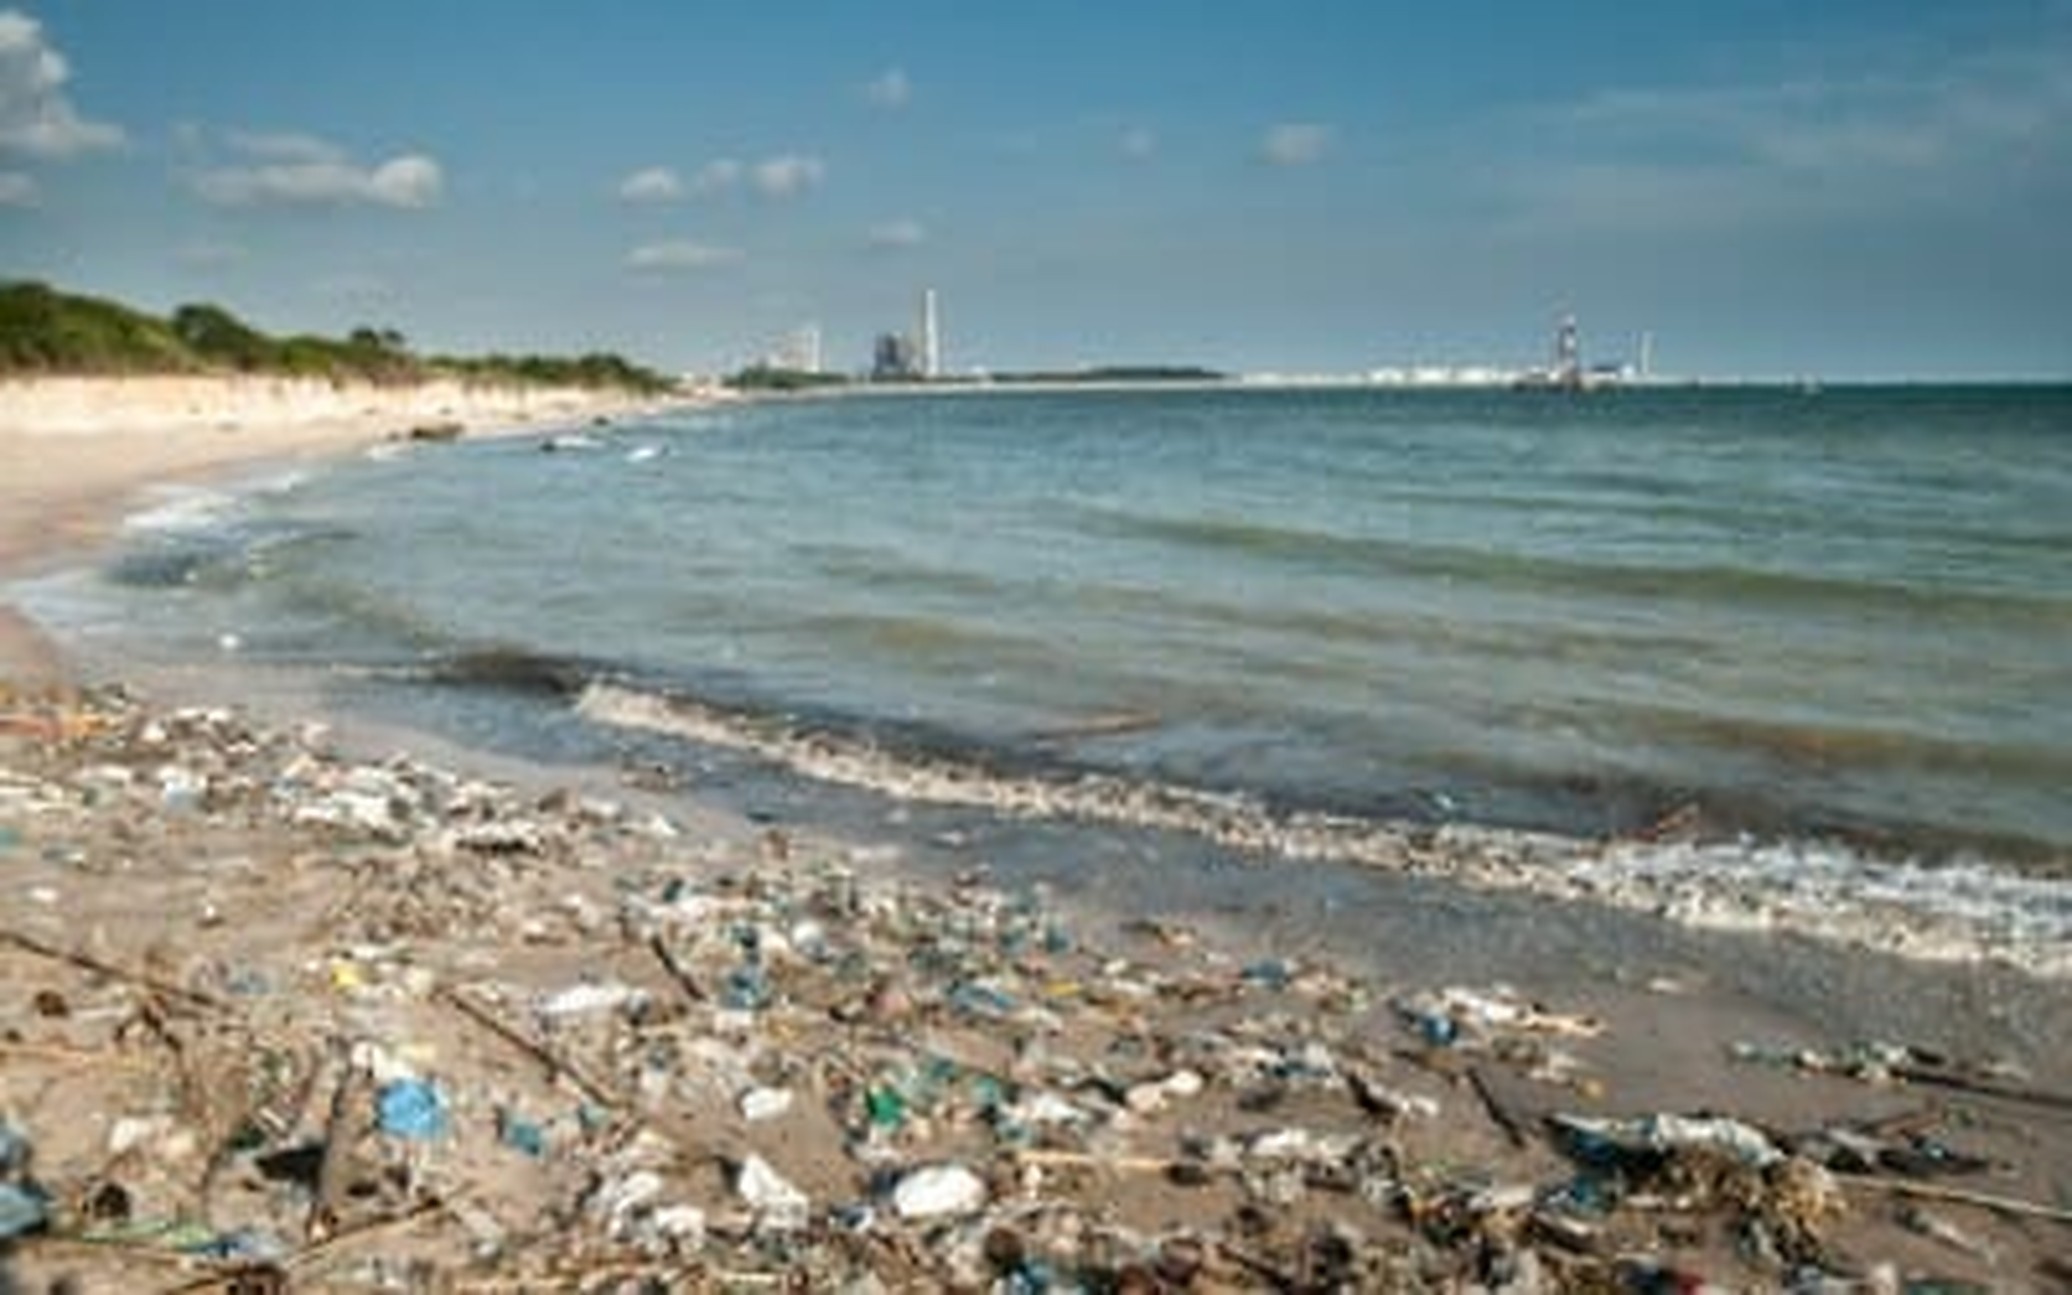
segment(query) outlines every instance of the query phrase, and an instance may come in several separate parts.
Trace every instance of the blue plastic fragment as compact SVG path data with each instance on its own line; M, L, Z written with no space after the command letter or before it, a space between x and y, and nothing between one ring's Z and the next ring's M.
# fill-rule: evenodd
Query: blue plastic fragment
M403 1079L384 1085L377 1094L377 1121L382 1132L407 1139L430 1140L441 1136L447 1131L448 1117L443 1098L431 1082L417 1079Z
M216 1260L252 1262L274 1262L287 1257L287 1247L277 1238L266 1232L249 1229L240 1229L212 1237L202 1243L184 1248L185 1252Z
M997 987L980 982L964 981L953 987L949 995L949 1002L954 1009L968 1015L986 1017L1002 1017L1010 1015L1018 1008L1013 997Z
M1244 967L1241 972L1241 979L1249 984L1259 985L1274 990L1286 989L1293 979L1293 967L1282 959L1265 959Z
M500 1142L535 1159L545 1155L546 1145L544 1130L538 1125L505 1109L498 1112L498 1131Z
M36 1230L46 1224L49 1218L48 1199L36 1188L0 1183L0 1240L10 1239Z
M1460 1031L1458 1022L1450 1016L1437 1013L1425 1013L1415 1019L1421 1037L1430 1045L1440 1047L1452 1046L1458 1040Z
M721 996L723 1005L731 1011L755 1011L768 1007L773 999L768 979L759 963L748 961L737 966L729 972Z

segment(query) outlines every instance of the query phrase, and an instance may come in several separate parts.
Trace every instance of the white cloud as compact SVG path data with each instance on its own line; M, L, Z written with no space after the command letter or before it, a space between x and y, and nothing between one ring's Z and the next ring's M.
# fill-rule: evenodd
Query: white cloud
M123 132L116 126L88 121L80 116L63 89L70 78L70 64L45 41L40 23L19 10L0 10L0 152L52 159L69 158L89 151L117 147L124 141Z
M744 257L738 249L716 246L689 240L673 240L640 246L628 253L624 263L631 270L646 272L688 272L722 267L739 262Z
M33 177L23 172L0 172L0 207L27 208L38 205L40 198L40 190Z
M695 174L691 183L691 191L700 196L711 196L731 191L741 182L745 167L737 160L726 156L708 162Z
M309 135L230 132L224 141L245 158L238 164L203 168L191 177L196 192L207 201L222 206L335 206L368 205L402 209L422 209L436 204L443 189L443 172L436 160L421 154L403 154L372 166L353 163L341 148Z
M2008 192L2072 175L2072 61L2045 49L1999 49L1821 78L1698 88L1618 87L1517 120L1518 138L1487 144L1497 189L1509 197L1521 225L1623 231L1646 229L1743 228L1753 223L1888 219L1897 214L1962 208L1982 194Z
M1137 126L1125 130L1119 140L1119 148L1125 156L1134 159L1142 159L1150 157L1157 151L1159 143L1157 135L1147 127Z
M884 222L875 226L868 232L867 243L872 248L882 250L900 250L917 247L927 240L927 231L918 221L902 218Z
M622 200L631 203L667 203L679 200L685 191L683 183L674 170L663 166L644 168L631 174L619 185L618 194Z
M754 165L751 172L751 182L758 193L768 198L781 199L794 197L818 185L825 176L825 166L818 158L792 154L770 157Z
M226 133L225 140L235 150L254 159L287 163L314 163L341 162L345 160L343 150L328 141L300 132L267 132L231 131Z
M782 153L749 164L731 157L721 157L708 162L695 173L688 190L698 197L714 197L732 193L744 187L763 197L771 199L789 199L800 195L821 183L826 173L825 164L816 156Z
M911 82L904 70L898 67L892 67L865 85L864 93L868 101L875 106L887 109L897 109L903 107L910 101L912 94Z
M1270 164L1289 167L1313 164L1321 159L1330 147L1333 135L1331 128L1323 123L1279 123L1266 131L1260 145L1261 155Z

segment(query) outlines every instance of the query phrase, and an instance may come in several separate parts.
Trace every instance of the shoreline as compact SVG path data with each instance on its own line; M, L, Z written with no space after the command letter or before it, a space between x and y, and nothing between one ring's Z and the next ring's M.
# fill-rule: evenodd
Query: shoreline
M655 826L659 820L583 807L585 795L528 802L507 792L458 792L491 763L475 753L440 751L461 772L449 775L412 763L356 762L326 741L287 729L254 730L207 712L142 709L91 699L53 704L51 733L0 733L1 828L13 829L4 857L24 864L23 893L42 895L22 914L41 944L65 950L93 930L97 959L130 970L166 960L174 985L207 989L236 967L255 967L272 987L230 1015L233 1021L308 1013L320 1037L366 1040L368 1021L387 1022L389 1044L449 1088L456 1104L454 1140L427 1158L495 1203L482 1209L504 1234L526 1235L515 1222L527 1197L500 1175L477 1179L485 1158L512 1157L494 1094L517 1085L542 1108L552 1096L510 1074L511 1057L441 1039L456 1027L450 995L496 984L504 1022L527 1019L522 1008L586 986L633 985L649 1004L671 992L671 974L638 943L612 945L610 912L619 907L621 927L692 941L671 956L721 956L687 913L734 911L766 929L777 950L770 972L783 988L774 1001L729 1006L735 966L718 961L693 975L707 997L662 1018L696 1027L672 1047L722 1040L763 1071L736 1080L720 1101L689 1109L734 1136L729 1175L714 1183L685 1167L680 1151L652 1165L624 1157L634 1143L598 1147L553 1124L550 1139L570 1138L566 1157L540 1159L519 1148L520 1166L549 1181L529 1185L575 1210L601 1248L619 1245L681 1274L697 1252L665 1224L664 1201L694 1209L719 1246L738 1228L752 1242L766 1223L741 1186L742 1138L783 1177L803 1185L814 1212L865 1192L842 1130L828 1127L825 1110L842 1110L837 1059L902 1046L827 1007L798 1016L787 1010L814 998L800 979L815 963L782 912L817 911L824 926L845 913L890 923L865 963L888 975L923 948L943 949L943 928L901 926L903 912L942 914L943 893L958 895L948 911L960 921L1000 923L1023 899L945 883L935 889L887 879L875 846L825 840L782 823L763 831ZM901 1122L887 1136L894 1164L910 1174L944 1159L979 1164L996 1204L1035 1166L1027 1151L1052 1153L1049 1181L1036 1199L1062 1197L1153 1237L1162 1236L1152 1202L1172 1217L1206 1219L1237 1206L1220 1185L1206 1203L1198 1188L1153 1176L1147 1202L1128 1203L1135 1161L1155 1161L1169 1169L1187 1159L1178 1127L1196 1119L1238 1140L1235 1196L1303 1226L1326 1219L1362 1232L1361 1253L1384 1240L1439 1265L1464 1262L1416 1219L1425 1199L1407 1187L1414 1174L1318 1207L1327 1189L1300 1181L1322 1170L1262 1152L1253 1138L1279 1127L1310 1131L1309 1147L1351 1148L1333 1141L1380 1119L1367 1106L1400 1107L1383 1122L1424 1164L1467 1163L1475 1171L1432 1196L1440 1200L1463 1182L1514 1191L1513 1204L1478 1210L1458 1200L1466 1238L1557 1274L1568 1270L1541 1251L1571 1253L1570 1263L1613 1262L1616 1254L1579 1257L1539 1235L1577 1222L1540 1204L1541 1196L1576 1171L1551 1151L1540 1117L1563 1110L1632 1118L1654 1106L1684 1116L1713 1108L1792 1135L1841 1123L1885 1120L1930 1104L1941 1111L1934 1133L1998 1164L1984 1180L1962 1179L1980 1194L2063 1204L2072 1197L2072 1130L2065 1115L1989 1091L1991 1076L1959 1067L1945 1075L1975 1088L1929 1086L1931 1067L1922 1057L1887 1059L1873 1082L1812 1066L1809 1051L1734 1064L1724 1055L1727 1043L1784 1036L1795 1049L1839 1049L1852 1038L1845 1022L1814 1038L1786 1012L1718 986L1606 982L1591 999L1538 1004L1530 986L1520 1001L1480 984L1442 1009L1408 1006L1455 987L1412 984L1367 985L1253 933L1265 946L1244 964L1191 926L1152 922L1146 926L1148 945L1098 951L1071 928L1061 949L1039 930L1038 950L1001 946L991 961L940 984L900 987L920 1016L895 1013L876 1023L899 1037L918 1024L905 1062L952 1054L965 1071L1064 1093L1065 1099L1104 1112L1089 1095L1059 1087L1057 1074L1025 1074L1007 1059L1030 1037L1061 1046L1087 1032L1109 1046L1130 1033L1160 1040L1164 1064L1124 1064L1119 1119L1098 1113L1093 1131L1046 1134L1032 1147L986 1141L972 1112L934 1112L931 1129ZM361 449L406 429L358 422L313 423L292 435L234 438L196 425L170 445L141 425L124 430L44 432L39 448L67 445L67 453L26 456L0 413L0 471L33 458L38 473L0 474L0 576L16 577L102 540L126 504L155 482ZM1826 1195L1811 1221L1828 1260L1993 1280L2042 1280L2042 1260L2064 1239L2063 1222L2017 1223L2004 1210L1937 1203L1929 1215L1979 1244L1973 1251L1908 1223L1894 1206L1905 1192L1887 1182L1872 1188L1849 1187L1846 1214ZM576 1070L605 1067L596 1087L637 1124L666 1141L694 1141L669 1102L632 1095L646 1092L645 1072L609 1075L632 1056L623 1049L653 1025L625 998L567 1025L551 1011L533 1021L559 1054L581 1055ZM1287 1092L1273 1104L1250 1110L1251 1092L1200 1057L1192 1066L1173 1059L1193 1032L1231 1020L1296 1056L1302 1040L1327 1041L1324 1065L1314 1055L1277 1081ZM1694 1213L1689 1236L1651 1234L1664 1265L1749 1281L1734 1252L1733 1210L1716 1201ZM89 1053L119 1045L101 1037L88 1012L53 1018L28 1002L0 996L0 1019L40 1046ZM94 1159L117 1111L90 1106L74 1110L87 1134L50 1140L48 1120L38 1120L39 1172L64 1187ZM17 945L0 953L16 985L44 987L70 1000L120 998L137 987L118 978L82 985L66 979L51 959ZM1229 1254L1265 1254L1286 1271L1305 1234L1247 1241L1225 1229L1210 1248L1238 1272L1224 1289L1269 1284ZM284 932L275 905L288 891L310 912L348 902L378 910L379 920L361 914L352 940L337 930ZM484 1230L443 1215L422 1225L435 1262L458 1266ZM774 1126L742 1128L733 1104L765 1089L811 1097ZM648 1173L665 1185L619 1210L579 1196L592 1170L622 1183ZM984 1226L977 1242L1013 1222L1032 1256L1040 1239L1025 1216L992 1210L947 1215L959 1228ZM857 909L820 912L831 901L822 884L831 871L847 870L874 896ZM30 1061L0 1050L0 1115L19 1110ZM32 681L40 663L0 635L0 680ZM19 1255L24 1274L58 1271L33 1241ZM1621 1210L1582 1221L1608 1236L1633 1223ZM881 1235L906 1236L895 1201L882 1201ZM386 788L388 802L421 805L390 826L391 811L374 808ZM197 948L174 952L162 946L192 925ZM772 1054L819 1056L821 1069L774 1062ZM1599 1028L1571 1037L1549 1022L1580 1023L1587 1016ZM1215 1100L1197 1104L1185 1071L1194 1072ZM1368 1093L1349 1113L1335 1094L1347 1088ZM867 1026L885 1002L851 1004ZM1022 1011L1041 1002L1057 1022L1030 1020ZM1149 1000L1134 999L1130 983L1163 986ZM689 1080L680 1072L662 1089L680 1099ZM1113 1068L1115 1057L1095 1051L1080 1063ZM564 425L593 411L563 411L545 426ZM1068 979L1082 987L1053 1001L1051 987ZM699 901L679 913L670 886ZM1471 1046L1436 1035L1449 1032L1479 1036ZM109 767L134 770L120 783L107 783ZM1425 1122L1425 1101L1444 1112L1438 1124ZM2032 1077L2045 1088L2066 1078L2055 1072ZM469 919L439 921L440 903ZM1893 1066L1915 1070L1916 1082L1891 1074ZM1546 902L1550 921L1566 921L1558 905ZM1143 1083L1167 1086L1127 1100ZM1520 1205L1514 1194L1525 1183L1536 1187ZM1662 1153L1677 1162L1689 1148L1678 1146ZM1547 1032L1516 1026L1521 1020L1549 1025ZM0 1248L0 1277L9 1276L7 1252ZM622 871L641 885L614 886ZM135 841L184 847L136 849ZM167 768L193 772L168 782ZM284 785L272 800L257 789ZM1843 965L1838 953L1815 966ZM1253 1173L1283 1181L1252 1184ZM726 1217L748 1208L746 1223ZM1550 1052L1572 1060L1550 1065Z
M435 436L523 435L695 400L578 389L471 386L445 381L398 388L253 377L48 377L0 379L0 580L18 579L104 542L132 500L152 486L347 454L423 430ZM0 679L11 678L18 691L62 688L66 669L62 653L19 609L0 597Z

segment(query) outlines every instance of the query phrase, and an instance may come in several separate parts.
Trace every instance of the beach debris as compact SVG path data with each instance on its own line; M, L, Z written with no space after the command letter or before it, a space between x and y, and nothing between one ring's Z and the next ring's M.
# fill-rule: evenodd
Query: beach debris
M937 883L899 877L878 854L768 824L723 843L587 791L535 795L398 758L353 758L319 730L264 730L225 710L154 710L102 696L75 741L0 755L4 861L50 900L12 910L0 943L0 1241L28 1289L75 1274L88 1289L162 1286L168 1264L237 1288L742 1289L1202 1290L1824 1288L1870 1270L1847 1237L1879 1225L1946 1258L1953 1280L1990 1279L2038 1246L2014 1227L2059 1228L2053 1206L1954 1187L2003 1167L1958 1118L1831 1119L1783 1131L1728 1111L1611 1113L1587 1089L1582 1057L1604 1024L1504 985L1378 989L1316 957L1273 950L1239 959L1191 925L1145 917L1113 948L1087 938L1042 888L1004 889L979 868ZM183 916L177 941L111 938L132 905ZM1931 1067L2018 1089L2016 1076L1984 1074L1911 1050L1886 1070Z
M0 1184L0 1240L18 1236L42 1227L49 1219L49 1203L44 1194L33 1187L12 1183Z
M801 1230L808 1225L812 1203L807 1194L783 1176L760 1155L750 1154L738 1164L735 1176L735 1189L741 1200L755 1211L758 1229L788 1232Z
M985 1205L989 1193L985 1180L968 1167L956 1163L917 1168L900 1178L892 1193L892 1205L899 1217L908 1220L924 1220L974 1213Z
M1784 1155L1762 1131L1732 1118L1716 1116L1688 1116L1660 1113L1631 1118L1606 1118L1564 1114L1551 1115L1549 1122L1565 1140L1571 1154L1586 1163L1615 1166L1696 1150L1719 1152L1750 1167L1763 1168L1781 1160Z
M376 1097L377 1123L382 1132L401 1138L420 1141L439 1138L448 1131L449 1119L445 1100L435 1085L425 1080L404 1078L382 1085Z

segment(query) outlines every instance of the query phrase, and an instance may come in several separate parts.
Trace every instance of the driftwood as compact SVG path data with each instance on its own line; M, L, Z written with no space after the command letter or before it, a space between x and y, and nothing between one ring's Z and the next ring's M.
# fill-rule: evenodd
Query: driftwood
M1942 1088L1965 1093L2072 1112L2072 1095L1995 1082L1937 1068L1912 1064L1893 1066L1891 1074L1905 1082Z
M139 972L120 967L84 953L57 947L16 930L0 929L0 941L37 955L149 990L159 995L183 1001L212 1011L227 1012L232 1010L224 1000Z
M1031 1148L1017 1150L1014 1157L1022 1163L1039 1167L1105 1169L1119 1172L1166 1173L1187 1162L1168 1158L1120 1155L1108 1155L1060 1150Z
M364 1070L348 1062L333 1093L324 1136L324 1152L318 1168L316 1187L306 1227L306 1236L313 1242L320 1242L338 1233L343 1206L351 1189L358 1143L365 1132L366 1103L370 1092L370 1078Z
M647 947L668 975L694 1003L708 1002L708 996L692 975L673 954L660 934L655 934L648 940Z
M2072 1224L2072 1210L2045 1204L1937 1184L1856 1174L1835 1174L1836 1180L1844 1185L1946 1203L1968 1205L2000 1213L2067 1224Z
M1498 1096L1482 1067L1470 1065L1466 1073L1471 1085L1490 1117L1502 1130L1514 1148L1521 1149L1529 1145L1530 1137L1525 1125L1505 1101Z
M612 1087L588 1075L571 1060L553 1051L499 1019L487 1009L452 988L441 987L436 993L436 997L500 1039L531 1057L541 1065L551 1077L565 1076L579 1088L586 1097L600 1106L616 1111L624 1111L627 1102Z

